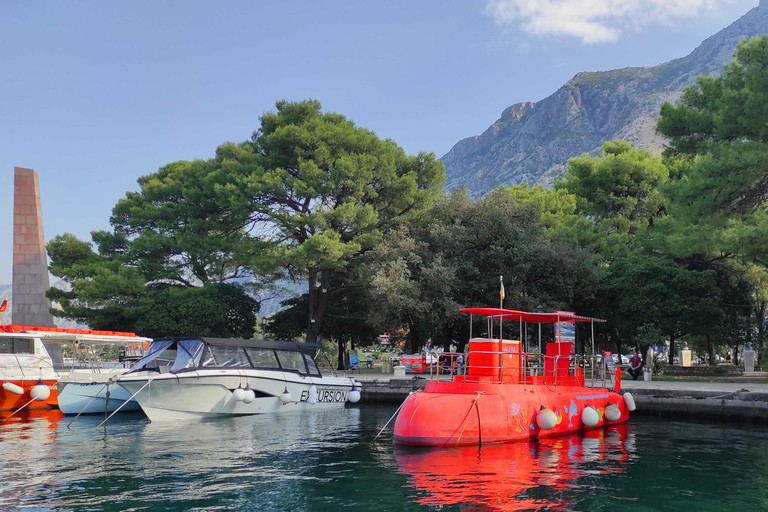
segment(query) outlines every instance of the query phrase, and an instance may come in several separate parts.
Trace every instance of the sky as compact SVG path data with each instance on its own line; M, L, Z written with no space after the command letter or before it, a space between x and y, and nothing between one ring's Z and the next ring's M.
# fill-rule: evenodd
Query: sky
M392 138L410 154L425 150L442 157L458 140L482 133L514 102L543 100L579 72L658 64L688 54L704 40L757 6L759 0L465 0L311 1L287 0L233 1L149 1L135 0L54 2L30 0L0 3L0 220L0 284L11 283L13 166L34 168L39 174L46 241L66 231L88 241L92 230L109 229L110 210L127 191L137 190L136 179L172 161L211 157L219 144L249 139L264 112L272 111L277 100L318 99L326 111L338 112L385 138Z

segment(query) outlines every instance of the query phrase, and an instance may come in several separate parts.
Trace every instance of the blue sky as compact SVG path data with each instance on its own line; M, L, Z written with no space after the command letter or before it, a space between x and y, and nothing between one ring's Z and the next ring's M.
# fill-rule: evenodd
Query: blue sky
M437 0L343 1L115 1L0 2L0 216L0 284L11 282L13 166L32 167L40 174L46 239L68 231L88 240L90 230L107 229L111 208L128 190L136 190L136 179L174 160L210 157L219 143L246 140L258 126L258 117L280 100L320 99L325 110L339 112L381 136L394 139L410 153L426 150L442 156L460 139L483 132L511 103L540 100L553 92L578 72L651 65L686 55L702 41L758 5L756 0Z

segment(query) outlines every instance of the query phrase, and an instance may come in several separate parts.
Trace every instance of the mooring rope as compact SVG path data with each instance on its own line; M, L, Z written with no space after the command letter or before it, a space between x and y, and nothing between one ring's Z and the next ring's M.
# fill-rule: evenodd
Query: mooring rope
M101 392L107 385L106 383L90 400L82 410L67 424L67 428L70 429L71 424L75 422L81 415L91 404L97 397Z
M373 441L375 442L381 434L387 427L391 421L395 418L405 403L408 399L414 393L413 391L408 394L408 396L401 404L392 416L382 428L379 432L375 437Z
M127 400L122 404L108 417L104 420L96 427L97 429L106 423L126 405L137 395L146 387L150 384L154 377L154 375L151 375L148 380L146 384L145 384L135 393Z
M477 407L477 405L479 398L485 391L477 391L476 396L468 411L466 415L459 435L456 444L457 447L461 439L470 415L472 411L473 407ZM479 408L477 408L478 420L478 426L480 430L480 437L481 435L480 416L479 412ZM482 444L481 437L480 438L480 444Z

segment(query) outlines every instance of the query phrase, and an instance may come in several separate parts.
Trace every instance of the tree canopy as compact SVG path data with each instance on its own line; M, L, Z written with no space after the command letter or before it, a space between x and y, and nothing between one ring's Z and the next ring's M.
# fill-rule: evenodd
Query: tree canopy
M228 149L234 159L246 162L237 184L242 193L230 195L232 210L252 212L252 221L260 223L270 232L275 267L285 271L294 278L306 279L308 287L307 341L318 340L331 294L343 292L348 284L333 280L335 272L346 268L357 258L380 242L384 231L394 219L418 213L439 195L444 177L444 166L430 152L409 157L394 141L379 139L373 132L357 126L339 114L322 112L318 101L277 102L277 111L261 116L261 128L255 132L250 142Z

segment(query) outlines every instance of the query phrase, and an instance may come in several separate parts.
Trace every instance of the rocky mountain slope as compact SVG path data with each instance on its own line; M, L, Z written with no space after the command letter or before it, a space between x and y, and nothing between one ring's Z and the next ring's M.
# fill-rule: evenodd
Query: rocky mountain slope
M599 154L603 141L624 138L637 147L646 148L659 154L664 144L663 138L654 131L659 110L663 102L679 100L683 88L693 83L699 74L719 74L726 63L730 61L737 43L744 38L768 33L768 0L760 0L760 4L731 25L706 40L689 55L654 67L628 68L604 72L581 72L552 95L536 103L526 102L515 104L505 110L497 121L481 135L461 140L442 158L447 170L447 191L467 184L472 197L479 197L499 186L507 186L523 182L548 185L564 173L567 160L582 153Z

